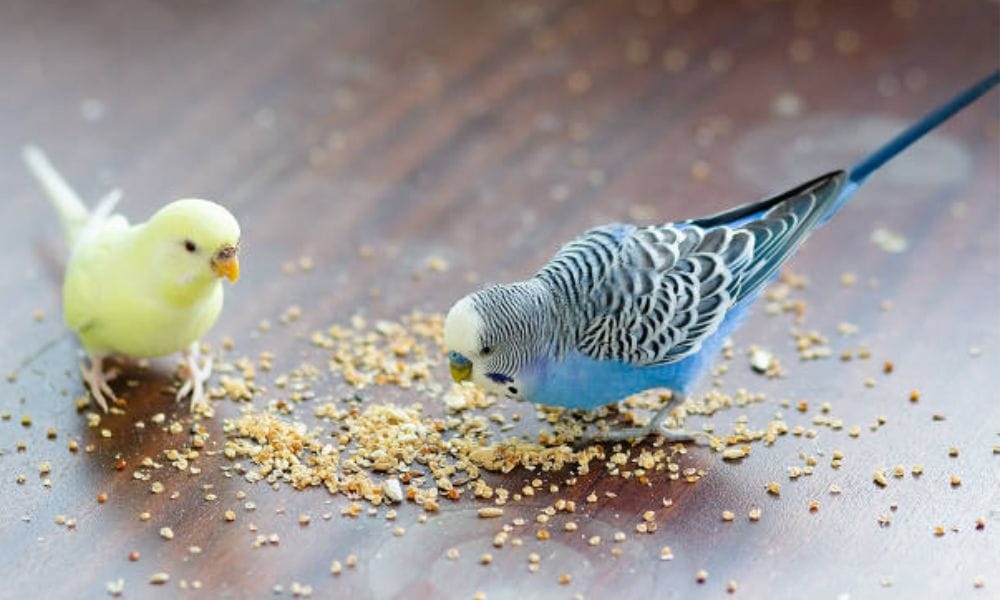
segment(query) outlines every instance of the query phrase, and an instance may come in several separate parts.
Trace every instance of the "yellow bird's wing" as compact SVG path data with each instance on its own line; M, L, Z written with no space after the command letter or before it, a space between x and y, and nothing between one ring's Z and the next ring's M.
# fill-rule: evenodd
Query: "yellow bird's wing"
M109 299L108 286L115 284L119 263L130 229L125 219L116 215L94 224L83 231L74 248L67 265L63 288L63 309L64 319L68 327L77 333L86 349L93 354L102 354L113 350L101 341L99 334L100 316Z

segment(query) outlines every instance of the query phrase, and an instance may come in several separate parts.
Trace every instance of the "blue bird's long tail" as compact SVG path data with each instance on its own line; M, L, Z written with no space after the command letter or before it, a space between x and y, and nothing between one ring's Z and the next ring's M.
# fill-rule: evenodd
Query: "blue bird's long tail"
M1000 83L1000 70L997 70L929 113L881 147L854 165L849 171L847 181L828 211L817 223L817 227L828 221L853 195L866 179L870 175L910 146Z
M794 254L808 235L826 222L843 207L868 176L923 136L1000 83L1000 71L996 71L930 113L854 166L848 173L842 170L830 172L783 193L760 201L740 206L714 215L686 221L685 224L708 228L719 226L741 227L754 233L756 241L754 261L748 268L751 272L741 284L737 298L753 298L777 273L783 263Z
M772 209L811 190L825 180L840 177L839 188L826 190L831 194L817 209L820 213L812 217L808 231L812 230L824 224L846 204L867 177L918 140L1000 83L1000 69L965 90L921 119L880 148L860 161L846 174L842 171L831 172L783 193L758 201L739 206L716 214L685 222L705 228L723 225L732 227L741 226L760 218Z

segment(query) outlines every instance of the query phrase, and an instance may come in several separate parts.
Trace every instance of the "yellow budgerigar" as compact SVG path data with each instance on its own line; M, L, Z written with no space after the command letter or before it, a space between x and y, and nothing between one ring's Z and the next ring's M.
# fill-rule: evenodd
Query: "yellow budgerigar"
M81 373L98 405L107 412L109 400L116 399L108 383L117 373L103 371L103 359L112 353L144 358L184 351L188 375L176 398L191 394L191 407L208 404L204 385L211 373L211 357L199 360L199 340L217 320L223 305L222 277L235 283L239 274L237 252L241 229L232 214L221 205L202 199L183 199L167 204L144 223L130 225L122 215L112 212L121 194L112 191L90 211L37 147L26 147L23 153L25 161L44 188L62 220L69 251L63 289L64 318L68 326L76 332L89 356L89 366L81 365Z

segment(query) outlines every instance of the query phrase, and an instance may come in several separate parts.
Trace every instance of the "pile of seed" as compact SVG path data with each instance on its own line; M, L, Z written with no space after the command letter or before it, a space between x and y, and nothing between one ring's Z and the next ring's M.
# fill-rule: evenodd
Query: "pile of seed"
M489 520L504 516L504 506L547 491L553 495L593 470L646 485L654 478L696 484L707 472L684 464L687 448L655 437L643 444L586 442L584 435L640 425L672 398L670 391L652 390L590 413L501 401L471 384L450 383L444 363L443 315L414 312L395 321L371 320L361 316L302 335L301 362L283 373L274 371L275 355L236 356L236 342L225 338L218 354L216 383L208 391L215 404L232 401L240 406L240 416L223 421L223 449L212 451L203 419L215 416L211 405L187 423L158 414L132 425L139 431L151 426L186 439L184 444L140 461L131 474L154 494L170 494L156 473L167 468L200 475L199 458L221 452L229 461L221 466L225 475L275 487L321 488L347 499L339 512L347 518L382 512L389 521L397 517L396 505L409 504L421 508L420 522L439 511L442 502L472 497L489 504L478 507L478 518ZM858 438L865 425L843 423L828 402L812 408L808 401L777 400L780 407L767 421L755 424L742 414L726 431L717 431L712 415L774 402L764 394L743 389L725 393L723 376L738 364L736 348L726 343L708 391L674 406L666 425L678 429L698 420L711 448L725 461L740 462L758 446L768 447L785 435L814 439L823 428ZM786 273L767 293L766 314L792 316L790 332L802 362L834 357L830 337L802 329L807 304L794 296L806 287L805 279ZM563 530L577 531L575 502L557 497L536 514L536 539L549 540L553 516L564 514ZM841 449L817 450L784 467L789 483L813 474L823 461L838 470L846 459ZM787 371L769 350L751 345L747 368L768 377L786 377ZM560 473L560 483L545 484L537 475L521 488L508 489L491 482L488 473L509 473L518 468L529 474ZM889 487L894 479L922 476L922 465L877 467L871 479L877 488ZM495 548L523 545L515 530L528 522L519 518L503 524L492 541ZM76 403L102 438L112 437L101 414L89 411L86 397ZM657 511L647 510L634 526L636 535L652 534L657 530ZM277 320L282 327L300 320L303 309L292 305ZM871 349L842 349L840 360L869 360ZM776 480L761 484L760 493L780 498L783 484ZM810 426L787 424L784 411L811 416ZM279 544L278 535L259 533L254 548ZM626 533L614 532L611 554L619 557ZM847 340L857 334L857 327L843 322L836 332ZM58 514L55 523L73 529L76 519ZM751 523L761 520L762 509L752 506L747 514ZM149 582L162 585L170 579L167 573L154 573ZM867 428L874 433L888 421L880 415ZM158 535L166 541L175 538L171 527L161 527ZM803 510L818 513L821 501L812 498ZM673 550L665 545L658 554L662 560L673 560ZM309 596L312 588L294 582L298 596ZM204 485L206 503L217 500L210 484ZM540 558L534 552L528 566L533 573L539 569ZM48 486L50 467L43 462L38 469ZM732 524L737 513L725 509L721 521ZM262 335L273 329L269 321L261 321L257 333ZM878 526L890 526L892 514L878 516ZM329 570L336 577L344 566L336 559ZM887 376L894 371L891 361L877 369ZM601 536L586 537L589 546L601 546ZM231 508L221 515L227 523L237 519ZM201 581L180 581L179 587L200 587ZM961 477L951 474L950 487L960 488ZM946 535L944 525L933 525L934 536ZM107 591L121 593L119 582L112 581ZM709 574L699 570L695 580L706 583ZM483 554L479 563L491 565L493 555ZM597 503L602 497L591 492L585 502ZM909 393L910 404L920 401L919 391ZM348 569L358 562L352 554L345 559ZM829 495L840 495L841 487L830 485ZM299 524L308 525L310 515L299 515ZM393 535L404 536L406 528L394 527ZM111 408L116 415L125 412L124 404ZM673 500L662 498L662 507L669 510ZM450 549L447 557L457 561L458 550ZM560 583L569 584L572 576L562 573ZM245 500L244 509L252 512L255 503ZM30 416L23 416L22 426L31 427ZM149 521L153 516L143 511L139 520ZM864 386L874 387L875 378L866 378ZM99 493L97 503L107 502L107 494ZM127 466L121 459L114 464L120 471ZM726 591L735 592L736 582L730 581ZM71 453L81 446L69 439ZM948 456L958 457L958 448L951 448ZM332 396L333 389L353 391ZM97 448L87 443L85 453Z

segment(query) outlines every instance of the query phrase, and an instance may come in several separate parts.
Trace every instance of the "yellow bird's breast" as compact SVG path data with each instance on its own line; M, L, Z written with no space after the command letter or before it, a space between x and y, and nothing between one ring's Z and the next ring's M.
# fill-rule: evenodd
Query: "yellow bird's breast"
M202 338L215 323L223 307L223 292L221 284L216 284L210 296L194 306L183 308L168 306L141 296L118 296L106 305L94 311L92 325L78 332L83 343L89 350L106 353L112 352L144 358L168 355L185 349L192 343Z
M63 290L64 315L67 325L77 333L88 352L95 354L117 353L143 358L167 355L183 350L206 334L218 318L223 305L223 289L220 281L212 280L191 304L181 305L170 302L156 288L154 267L135 263L134 257L127 249L127 239L109 234L96 242L76 247L67 266Z

